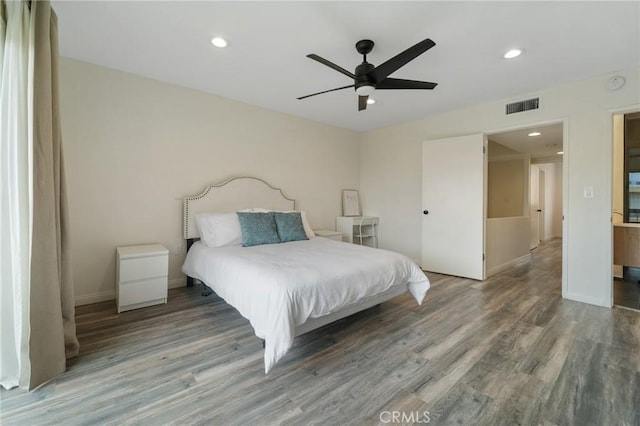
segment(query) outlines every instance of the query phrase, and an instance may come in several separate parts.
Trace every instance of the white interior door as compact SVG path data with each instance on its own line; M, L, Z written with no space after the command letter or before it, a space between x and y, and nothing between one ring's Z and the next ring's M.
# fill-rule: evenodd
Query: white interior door
M538 217L539 224L538 229L538 241L545 241L546 239L545 232L546 234L545 222L546 208L545 210L546 188L545 184L546 177L545 173L541 168L539 171L539 183L538 192L539 194L538 201L539 199Z
M467 136L427 141L423 142L423 150L422 205L423 209L422 234L422 268L429 271L481 280L485 277L484 249L485 245L484 235L486 212L486 141L483 133Z
M530 216L530 250L537 248L540 240L539 235L540 227L539 214L540 207L539 202L540 195L539 191L540 175L540 170L538 166L532 165L530 167Z

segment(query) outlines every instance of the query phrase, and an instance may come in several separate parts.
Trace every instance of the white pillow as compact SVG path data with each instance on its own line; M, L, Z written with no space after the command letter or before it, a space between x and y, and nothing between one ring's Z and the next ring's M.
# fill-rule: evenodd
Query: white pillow
M306 217L306 216L305 212L299 212L301 215L301 217L305 233L308 239L314 238L315 234L312 229ZM268 209L260 208L252 208L254 209L249 209L253 212L261 212L263 213L273 211ZM298 212L296 211L283 211L283 213Z
M310 225L307 219L305 212L299 212L301 213L301 217L303 224L304 229L308 239L315 238L315 234Z
M239 220L237 214L235 213L203 213L195 215L195 223L202 242L209 247L219 247L235 245L242 245L242 234Z

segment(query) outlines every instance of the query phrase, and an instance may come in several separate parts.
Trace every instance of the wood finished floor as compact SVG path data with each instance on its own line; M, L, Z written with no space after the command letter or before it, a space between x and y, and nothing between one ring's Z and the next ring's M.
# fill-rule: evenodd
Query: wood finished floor
M268 375L264 376L262 346L246 320L217 297L200 298L198 289L172 289L168 305L117 314L113 302L81 307L76 310L81 354L59 378L31 393L20 390L1 391L0 424L28 424L292 424L381 424L391 418L381 412L400 411L424 423L428 419L430 424L504 425L640 425L640 313L628 310L601 308L560 299L560 241L551 241L534 251L531 260L482 282L431 274L432 288L421 307L408 294L298 338L288 356Z
M614 289L614 303L615 305L632 309L640 310L640 282L624 281L620 279L614 279L613 283Z

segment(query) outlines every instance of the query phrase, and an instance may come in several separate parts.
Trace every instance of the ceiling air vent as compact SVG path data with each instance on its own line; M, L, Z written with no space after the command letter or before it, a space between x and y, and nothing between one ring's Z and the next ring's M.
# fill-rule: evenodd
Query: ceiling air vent
M531 99L525 100L511 103L506 105L506 115L532 110L535 110L539 108L539 98L533 98Z

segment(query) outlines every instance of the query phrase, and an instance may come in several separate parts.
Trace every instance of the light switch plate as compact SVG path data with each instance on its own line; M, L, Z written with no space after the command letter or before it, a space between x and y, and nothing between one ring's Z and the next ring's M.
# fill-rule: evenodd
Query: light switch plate
M584 198L593 198L594 196L593 187L591 186L585 186L584 189L583 194Z

